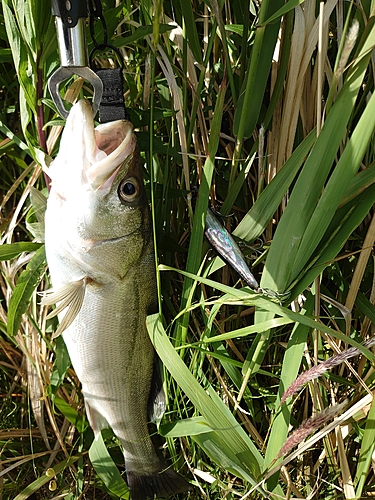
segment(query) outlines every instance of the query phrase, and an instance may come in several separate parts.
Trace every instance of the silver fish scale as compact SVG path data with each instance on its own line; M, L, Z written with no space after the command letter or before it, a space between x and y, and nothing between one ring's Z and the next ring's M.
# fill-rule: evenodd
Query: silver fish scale
M88 284L82 308L75 321L63 335L81 383L90 423L96 433L106 426L111 427L123 446L126 465L128 469L140 472L153 470L158 470L160 464L148 435L147 422L147 405L152 374L154 352L147 333L144 322L147 307L146 282L142 283L134 267L120 286ZM134 314L139 308L145 311ZM93 336L94 330L100 333Z

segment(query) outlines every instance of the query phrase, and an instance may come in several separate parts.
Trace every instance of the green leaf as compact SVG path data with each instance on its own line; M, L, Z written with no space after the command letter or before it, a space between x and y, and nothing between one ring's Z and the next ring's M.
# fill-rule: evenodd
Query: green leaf
M136 29L133 34L127 37L123 37L123 36L113 39L113 45L118 48L133 44L137 41L144 38L149 35L153 33L153 25L145 25L147 26L142 26ZM159 24L159 33L165 33L174 29L174 26L169 25L165 24Z
M9 42L14 63L16 71L18 73L20 63L21 53L21 46L22 42L16 22L12 12L7 3L3 0L2 5L7 36Z
M65 344L61 335L55 339L56 349L55 348L56 357L50 379L50 387L52 394L56 394L57 391L63 382L66 374L71 364L70 358ZM65 412L59 407L61 411Z
M313 329L317 329L357 348L370 360L375 359L371 351L350 337L339 331L331 328L322 323L317 323L315 319L306 315L295 312L274 302L262 295L255 292L248 288L237 289L209 279L169 267L170 266L159 265L159 269L164 270L172 270L211 287L224 293L225 295L216 300L215 304L225 305L226 304L248 306L254 306L263 313L269 313L276 314L307 326ZM257 339L254 343L256 345Z
M208 148L209 155L204 164L202 179L200 187L193 221L193 225L186 268L190 272L196 273L199 268L201 260L201 253L205 224L205 219L208 205L208 201L214 168L215 157L219 142L223 108L225 100L226 84L224 80L220 87L219 93L215 108L212 124ZM192 283L190 279L185 279L184 286L182 294L181 307L184 308L189 300L192 299L191 290ZM185 314L183 321L181 337L184 339L188 318Z
M0 245L0 261L4 261L13 259L20 255L21 253L26 252L32 252L38 250L42 245L41 243L19 242L20 243L4 244Z
M375 420L375 399L373 399L370 411L367 416L365 428L362 439L359 458L358 459L354 483L357 487L356 494L356 498L360 498L362 496L362 492L371 464L371 459L375 446L375 428L374 424Z
M163 436L169 438L173 438L187 436L195 436L204 433L211 432L212 430L203 417L194 417L164 424L159 427L159 433Z
M161 139L157 137L153 137L154 152L160 154L171 156L179 160L180 159L180 155L176 148L172 147L167 144L163 143ZM149 145L150 141L149 138L149 134L145 132L137 132L136 134L139 147L140 151L149 151Z
M53 401L56 406L63 414L77 429L79 433L83 433L86 428L87 428L88 424L84 417L77 412L73 407L59 396L55 395L53 398Z
M320 247L311 260L307 269L303 271L294 284L292 283L291 296L295 297L311 284L314 279L331 263L345 244L352 233L364 219L373 205L375 197L375 186L371 185L366 191L339 209L336 213L321 242Z
M358 57L347 78L336 101L333 106L297 180L287 205L276 230L273 241L268 254L260 286L283 292L290 286L297 273L295 266L302 239L316 208L325 183L344 135L366 71L371 54L368 49L375 44L375 32L372 26L362 48L362 52ZM322 225L330 222L330 216L322 215L319 221ZM321 237L320 233L315 235L314 249L318 245ZM348 145L350 154L353 147ZM311 233L313 239L315 233ZM341 194L343 196L346 188Z
M245 85L241 92L235 112L233 129L239 143L242 143L243 139L251 136L256 125L263 100L265 90L269 75L272 60L279 31L280 21L266 26L262 26L262 22L266 17L270 17L274 12L284 4L284 0L263 0L261 4L259 18L259 25L257 26L250 64L246 76Z
M344 196L340 205L341 206L347 203L352 200L358 196L370 186L375 182L375 163L373 163L364 170L362 170L352 179Z
M256 154L254 153L251 157L247 159L242 168L238 173L236 178L230 189L220 210L221 215L228 215L234 204L240 191L241 190L246 179L250 171L254 161Z
M186 37L190 48L193 54L196 61L201 64L203 63L202 56L201 43L198 35L191 2L187 2L183 0L180 0L180 5L182 12L184 20L184 27L186 31Z
M21 274L14 289L9 303L8 318L8 324L7 331L10 336L14 336L17 332L20 326L23 314L26 313L31 297L39 283L45 271L46 262L45 257L45 250L43 246L37 250L25 269Z
M147 317L147 327L152 342L160 358L167 369L210 427L215 430L211 439L216 450L220 450L220 454L212 454L215 461L221 466L223 457L227 457L228 469L230 471L235 469L236 473L253 484L259 475L263 459L254 444L236 421L221 399L211 391L209 396L191 373L173 347L166 334L159 315L155 314Z
M253 241L261 235L267 226L282 200L301 166L316 140L316 133L314 129L302 142L296 149L282 168L263 191L258 199L233 232L233 235L249 242Z
M26 143L24 142L9 129L4 123L0 121L0 131L10 139L19 147L24 151L31 156L31 153Z
M89 457L96 472L110 492L120 498L126 499L130 498L129 488L122 477L117 467L110 456L106 447L101 432L99 434L92 444L89 451Z
M243 34L243 25L236 25L233 24L229 25L225 25L225 30L231 32L233 32L237 34L242 36Z
M54 24L53 16L51 16L50 7L50 0L39 0L37 1L30 2L31 18L33 25L33 29L35 33L35 37L34 41L35 45L35 51L38 52L41 50L42 42L46 43L48 40L42 40L41 34L45 34L48 30L49 26Z
M263 24L261 25L265 26L274 22L279 19L286 14L299 5L303 3L304 3L305 0L288 0L280 9L267 19L261 23Z
M265 457L265 469L270 465L287 438L291 416L291 411L292 401L287 402L280 407L280 401L282 396L285 391L297 377L305 348L309 327L300 323L296 323L289 339L283 360L279 388L275 405L276 409L272 419L272 424ZM311 315L314 303L313 296L310 295L301 314ZM271 490L275 487L275 478L270 480L268 485Z
M1 48L0 51L0 63L8 63L12 61L12 54L11 49L5 48Z
M299 274L301 270L309 260L328 226L343 197L355 175L358 170L375 128L375 96L373 95L367 105L331 176L308 223L301 240L291 273L292 280Z
M231 339L245 337L251 335L255 333L266 331L272 328L276 328L288 324L295 322L291 318L281 317L279 318L273 318L263 323L258 323L255 325L248 326L237 330L233 330L229 332L217 335L202 340L206 343L216 342Z
M364 294L359 291L357 296L356 303L356 304L358 308L361 312L363 314L369 318L374 325L375 323L375 307L367 298Z

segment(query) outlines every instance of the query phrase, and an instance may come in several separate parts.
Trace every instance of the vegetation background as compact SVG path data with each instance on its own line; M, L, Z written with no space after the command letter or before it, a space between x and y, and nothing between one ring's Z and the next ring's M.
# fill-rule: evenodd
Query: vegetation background
M374 357L365 341L374 334L375 298L373 246L375 235L374 94L374 0L288 0L102 1L111 42L120 50L125 62L125 99L145 161L145 179L154 218L161 314L147 318L150 335L165 367L168 411L158 429L166 455L196 488L179 499L292 498L368 498L375 495L375 448ZM61 339L50 341L57 320L47 320L38 292L50 287L43 246L43 214L47 189L40 165L57 152L62 126L45 84L59 64L55 31L48 0L2 0L0 19L0 227L1 233L0 262L0 498L5 499L81 499L130 498L123 477L122 453L109 430L95 443L84 413L80 388ZM204 220L208 205L222 214L225 225L238 239L263 291L255 292L243 286L237 275L221 263L204 240ZM66 83L68 101L90 94L90 89L80 78ZM299 374L310 368L314 371L293 387L296 395L280 399ZM113 53L96 53L97 64L112 64ZM99 21L94 24L98 40L103 33Z

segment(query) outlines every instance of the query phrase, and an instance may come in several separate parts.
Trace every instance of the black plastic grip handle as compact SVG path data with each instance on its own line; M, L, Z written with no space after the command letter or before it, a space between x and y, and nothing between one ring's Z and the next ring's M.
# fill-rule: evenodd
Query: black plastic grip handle
M68 28L72 28L76 26L79 18L87 18L87 7L86 0L52 0L52 15L55 16L60 17L64 25Z

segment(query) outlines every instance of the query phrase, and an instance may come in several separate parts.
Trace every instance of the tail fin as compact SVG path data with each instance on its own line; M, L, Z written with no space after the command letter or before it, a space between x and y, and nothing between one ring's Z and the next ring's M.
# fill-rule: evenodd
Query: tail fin
M191 486L180 475L170 468L150 475L138 475L131 471L127 472L128 485L130 489L131 496L131 500L144 500L158 498L166 498L174 494L185 492L191 489Z

